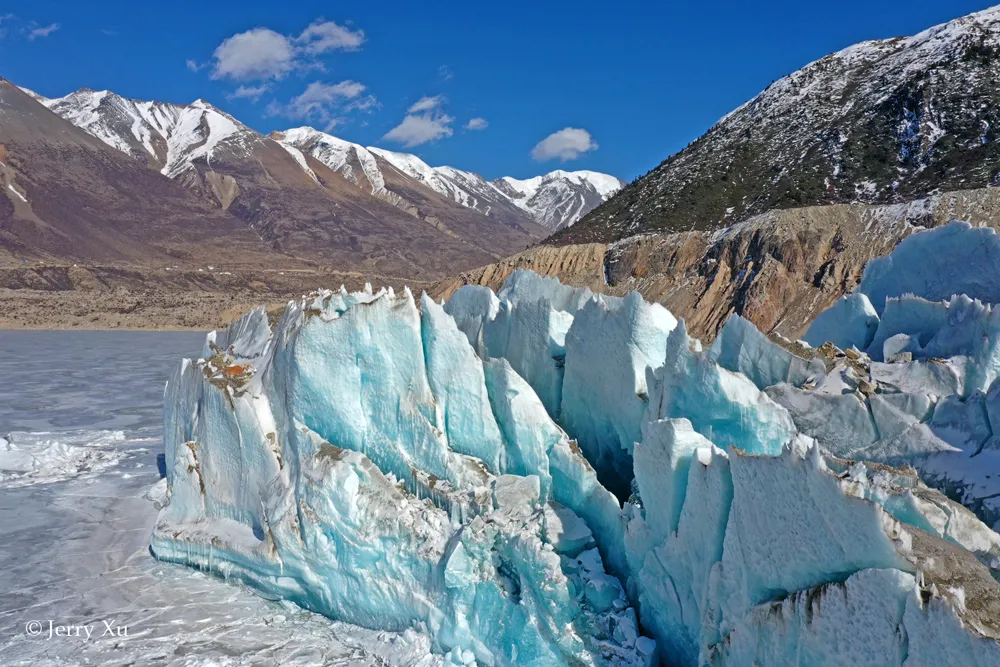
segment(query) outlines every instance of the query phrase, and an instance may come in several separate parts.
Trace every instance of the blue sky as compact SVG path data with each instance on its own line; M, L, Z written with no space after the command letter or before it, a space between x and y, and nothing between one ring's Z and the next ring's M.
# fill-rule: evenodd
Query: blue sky
M203 97L261 132L309 124L355 142L414 152L433 165L448 164L494 178L505 174L523 178L555 169L594 169L631 181L695 139L721 117L776 79L826 54L862 40L912 34L930 26L989 6L965 0L842 0L836 3L787 2L593 2L589 1L427 2L233 1L148 3L114 0L87 3L35 0L0 6L0 75L52 98L83 87L111 90L130 97L185 103ZM242 87L243 94L260 93L255 97L232 97ZM538 144L566 127L575 129Z

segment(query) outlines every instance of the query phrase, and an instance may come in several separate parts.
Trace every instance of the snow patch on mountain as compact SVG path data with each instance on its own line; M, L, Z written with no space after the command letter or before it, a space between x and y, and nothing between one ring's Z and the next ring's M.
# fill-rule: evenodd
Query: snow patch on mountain
M175 178L192 168L196 161L203 159L210 165L212 158L223 150L237 156L249 155L254 144L261 139L260 135L221 110L202 100L186 105L127 99L111 92L83 89L64 97L44 100L43 104L60 116L116 149L140 159L149 159L166 176Z
M362 178L367 180L373 195L385 191L385 181L374 156L365 147L313 129L309 127L301 127L275 133L274 138L284 146L290 146L309 154L334 171L339 173L356 185L362 186Z
M309 176L314 181L319 182L315 172L310 168L304 155L301 151L292 145L279 142L279 145L291 155L299 165Z

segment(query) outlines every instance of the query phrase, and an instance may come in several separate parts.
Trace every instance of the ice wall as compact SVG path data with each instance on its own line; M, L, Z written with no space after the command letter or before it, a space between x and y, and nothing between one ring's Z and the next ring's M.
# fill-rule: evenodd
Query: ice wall
M401 630L415 626L431 634L435 649L455 659L490 664L649 664L655 645L642 636L618 578L608 573L597 545L608 544L624 566L623 521L617 500L601 486L581 453L548 416L534 392L504 361L482 363L453 319L426 297L419 310L409 292L322 293L290 305L272 335L262 309L249 314L222 336L210 337L207 358L183 363L167 387L166 438L169 500L158 519L150 545L156 556L243 580L270 596L285 598L329 616L368 627Z
M997 258L1000 254L1000 238L992 228L974 228L967 223L957 221L931 230L913 234L901 242L889 256L871 260L866 266L857 292L866 295L877 313L882 314L887 298L911 294L933 301L941 301L959 293L989 303L1000 303L1000 273L996 269Z
M860 291L844 296L828 309L815 318L803 338L806 342L814 347L818 347L827 341L842 349L854 347L861 351L869 348L879 324L878 314L866 295Z
M628 497L632 476L632 445L638 438L648 396L646 372L663 364L667 336L677 321L662 305L646 303L636 292L624 298L597 295L587 289L567 287L554 278L544 278L523 269L513 273L496 296L487 288L469 285L458 290L445 307L482 358L505 358L537 393L548 412L579 444L604 485L621 497Z
M996 584L1000 538L964 509L902 471L824 459L817 445L799 437L778 456L753 456L731 447L726 453L695 432L685 419L650 421L644 442L635 445L637 494L625 509L632 516L626 537L639 596L640 617L673 665L898 665L927 664L913 649L919 632L921 645L949 646L948 664L988 665L1000 658L1000 584Z

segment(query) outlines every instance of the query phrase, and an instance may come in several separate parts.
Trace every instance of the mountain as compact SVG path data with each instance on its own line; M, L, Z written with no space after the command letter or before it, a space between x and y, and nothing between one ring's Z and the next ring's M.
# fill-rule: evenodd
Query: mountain
M624 182L614 177L591 171L566 172L558 170L548 174L524 180L505 177L493 182L494 186L510 197L514 204L528 213L541 224L552 231L557 231L571 226L587 213L601 204L624 186Z
M886 204L903 202L935 192L996 185L1000 172L1000 8L993 8L946 23L911 37L864 42L829 55L773 83L766 90L719 121L706 134L621 191L576 225L551 239L556 243L610 241L645 231L716 230L769 210L832 203Z
M464 245L471 258L448 257L447 264L470 266L515 252L576 221L581 215L603 201L622 183L613 177L593 172L557 172L525 181L505 179L489 182L475 174L448 167L432 168L414 155L358 145L310 128L299 128L264 136L204 100L185 105L129 99L108 91L83 89L58 99L35 97L54 112L114 148L183 184L247 222L276 248L307 255L333 248L338 261L352 263L350 255L359 253L371 265L403 275L419 273L428 260L438 272L445 264L413 255L410 248L388 238L402 225L412 226L412 219L400 217L400 211ZM336 235L343 228L347 248L342 247ZM386 255L379 250L396 246Z
M62 98L41 100L46 107L120 152L178 182L243 221L274 249L325 262L339 269L408 277L440 276L460 266L472 267L524 248L545 236L547 231L533 224L506 225L444 199L431 189L414 184L419 205L407 209L354 185L350 180L290 146L260 134L209 103L200 100L188 105L132 100L110 92L84 89Z
M299 263L268 248L242 222L212 206L173 181L131 160L45 108L33 96L0 78L0 184L6 196L0 198L0 257L59 259L66 261L133 262L156 263L205 260L245 265L265 261Z
M415 155L362 146L307 127L301 127L272 135L283 143L315 157L356 184L362 185L397 205L406 206L412 203L398 189L386 184L384 172L388 166L457 204L470 208L507 225L517 226L532 222L551 232L571 225L622 187L624 183L615 177L591 171L568 172L559 170L523 181L506 176L489 182L477 174L447 166L432 167Z

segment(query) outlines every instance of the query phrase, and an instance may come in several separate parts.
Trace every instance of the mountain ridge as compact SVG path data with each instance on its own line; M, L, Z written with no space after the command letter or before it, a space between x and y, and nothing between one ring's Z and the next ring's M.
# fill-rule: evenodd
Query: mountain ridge
M492 217L509 227L520 228L537 237L574 224L583 214L602 202L624 182L612 176L589 171L569 172L558 170L530 179L520 180L509 177L487 181L477 174L448 166L432 167L414 155L375 147L366 147L308 127L292 128L265 136L209 102L200 99L188 105L131 99L107 90L98 91L85 88L56 99L29 93L50 109L115 148L138 159L147 159L150 165L171 178L181 178L201 156L210 158L215 147L224 142L241 141L247 154L252 153L253 145L269 138L301 152L309 152L311 144L335 145L341 153L353 149L359 156L353 162L366 162L365 175L373 187L369 193L411 213L414 207L385 187L378 161L384 162L454 203ZM314 156L353 182L357 180L345 159L335 159L329 150L318 150ZM296 151L288 151L314 181L316 176ZM508 182L523 184L519 190L496 185ZM204 125L210 132L196 132Z

